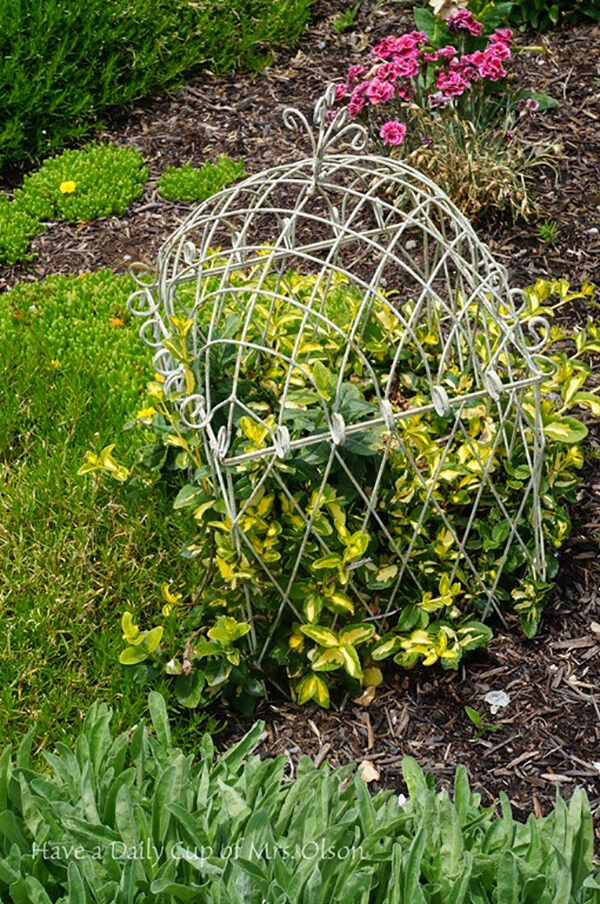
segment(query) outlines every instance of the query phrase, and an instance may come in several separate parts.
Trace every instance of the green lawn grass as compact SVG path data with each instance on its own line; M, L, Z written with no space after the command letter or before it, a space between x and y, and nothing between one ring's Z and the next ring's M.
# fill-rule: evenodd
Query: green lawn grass
M24 730L37 725L37 743L47 746L78 731L81 716L95 697L114 706L119 722L134 724L144 712L146 692L132 681L131 673L119 664L121 614L129 607L143 623L161 610L160 584L164 581L189 579L191 563L179 557L181 519L171 519L171 500L155 492L128 499L119 486L77 475L86 451L115 441L117 458L131 456L137 432L123 432L123 424L142 403L145 384L152 375L150 354L136 335L137 324L129 324L125 304L134 283L126 276L115 277L107 271L83 277L52 277L44 284L23 285L0 298L0 634L0 743L17 742ZM201 725L203 714L179 722L182 739Z

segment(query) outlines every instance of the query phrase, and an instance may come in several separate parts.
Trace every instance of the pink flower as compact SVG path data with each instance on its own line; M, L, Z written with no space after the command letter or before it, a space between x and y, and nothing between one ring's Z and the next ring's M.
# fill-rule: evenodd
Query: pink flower
M371 56L384 59L392 57L407 57L416 56L420 45L427 43L427 38L424 33L415 31L398 37L392 35L382 39L379 43L375 45L371 51Z
M486 48L486 53L494 55L497 58L501 60L508 59L511 57L511 50L509 45L502 42L496 43L491 43L487 49Z
M352 95L347 107L349 115L352 117L357 116L364 108L368 104L366 93L370 83L367 81L363 81L354 88Z
M409 86L396 86L396 95L402 100L407 101L407 102L411 100L412 94L411 90Z
M448 18L447 23L450 31L464 30L469 31L472 35L477 36L481 35L483 30L483 24L475 19L472 13L465 9L461 9Z
M364 66L355 65L349 67L347 75L347 81L350 86L358 82L367 71L367 68Z
M490 43L503 43L511 46L513 38L513 33L512 29L508 28L499 28L491 35L490 39Z
M396 80L399 74L399 70L398 65L394 62L385 62L376 67L372 74L379 79L392 82Z
M430 108L434 109L437 108L442 108L446 106L451 102L451 98L444 95L441 91L437 91L436 93L429 95L428 100Z
M412 78L418 75L419 69L419 64L417 58L408 58L402 59L394 58L394 64L398 75L404 78Z
M450 97L459 96L469 87L469 82L456 70L451 72L441 72L438 76L436 87L445 95Z
M394 86L392 83L376 78L375 78L367 85L366 94L369 100L374 106L388 101L394 96Z
M507 76L507 72L502 65L502 61L496 56L491 53L486 52L484 55L484 59L479 68L479 72L482 77L490 79L492 81L496 81Z
M382 127L380 131L380 135L385 145L394 146L400 145L404 140L407 129L406 125L397 121L387 121Z
M344 84L339 84L335 86L335 103L339 103L345 97L348 92L348 85Z
M539 108L539 102L533 98L528 98L520 101L519 106L519 111L531 114L535 113Z
M451 45L446 45L437 51L438 57L445 60L451 60L457 55L457 51L455 47Z

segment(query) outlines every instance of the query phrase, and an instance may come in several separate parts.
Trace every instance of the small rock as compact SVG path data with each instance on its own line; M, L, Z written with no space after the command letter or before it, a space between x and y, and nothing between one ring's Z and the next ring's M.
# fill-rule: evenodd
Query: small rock
M506 707L510 702L510 697L503 691L490 691L484 699L484 702L490 706L491 715L494 715L502 708Z
M380 773L373 763L368 760L364 760L359 766L359 773L365 782L368 783L380 780Z

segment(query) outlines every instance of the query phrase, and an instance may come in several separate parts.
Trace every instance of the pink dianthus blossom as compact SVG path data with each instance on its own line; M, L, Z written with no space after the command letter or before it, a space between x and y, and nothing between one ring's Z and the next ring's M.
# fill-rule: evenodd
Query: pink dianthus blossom
M511 57L511 50L508 44L501 42L491 43L486 50L486 53L490 54L501 60L508 59Z
M531 114L535 113L539 108L539 102L533 98L528 98L520 101L519 106L519 111Z
M446 106L451 102L451 98L445 95L440 91L438 91L433 94L429 95L428 100L430 108L434 109L437 108L442 108Z
M378 79L392 82L396 80L399 74L399 70L397 64L394 62L384 62L379 65L372 71L372 75Z
M427 43L427 37L421 32L415 31L398 37L392 35L382 39L379 43L374 46L370 53L371 56L384 59L392 57L407 57L416 56L420 45Z
M513 37L513 33L512 29L508 28L498 28L490 37L490 43L504 43L510 46L512 43Z
M457 56L457 50L454 46L450 45L446 45L437 51L438 58L446 60L450 60Z
M424 53L422 58L426 62L435 62L441 59L448 61L457 56L458 51L451 45L447 45L442 48L432 52Z
M479 73L483 78L487 78L492 81L496 81L507 76L507 71L503 68L501 60L491 52L486 52L484 55L484 59L479 67Z
M388 81L376 78L375 78L367 85L366 94L369 100L374 106L388 101L394 96L394 85Z
M412 78L417 76L419 71L419 64L417 58L407 58L401 59L395 58L394 63L398 75L404 78Z
M366 95L367 89L370 83L367 81L363 81L354 88L352 95L347 107L349 115L352 117L357 116L364 108L368 102Z
M448 18L447 23L450 31L465 30L475 36L482 35L483 27L482 23L475 19L472 13L468 10L464 9L460 9Z
M456 70L451 72L441 72L438 76L436 87L445 95L450 97L459 96L469 87L469 82Z
M355 65L349 67L347 75L347 82L351 85L356 83L366 74L367 70L366 66Z
M404 140L407 129L406 125L397 121L387 121L382 127L380 131L380 135L385 145L396 146L400 145Z
M344 84L337 84L335 87L335 103L339 103L346 95L348 92L348 85Z

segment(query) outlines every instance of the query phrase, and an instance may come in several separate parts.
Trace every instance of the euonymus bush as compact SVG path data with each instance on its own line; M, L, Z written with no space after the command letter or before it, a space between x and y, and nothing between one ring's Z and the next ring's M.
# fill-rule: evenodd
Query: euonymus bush
M536 578L531 566L536 531L532 497L525 492L532 464L522 434L512 437L510 419L500 427L492 397L475 398L460 410L461 429L448 436L448 421L431 411L398 420L400 442L391 442L384 425L346 436L343 459L330 460L328 443L315 443L264 468L259 460L246 460L231 470L232 491L245 505L236 537L205 453L202 432L186 427L174 395L167 397L159 380L149 385L152 404L139 412L137 423L154 437L142 456L136 481L166 481L177 494L174 508L192 512L197 529L182 552L201 564L205 575L199 586L166 588L165 624L141 631L130 612L123 618L123 664L136 666L150 677L159 670L175 676L175 692L181 704L195 707L222 691L241 708L249 707L265 676L277 681L284 669L298 700L328 705L330 685L341 680L349 691L381 682L378 663L391 657L400 668L438 663L456 669L464 653L487 643L493 631L481 621L490 604L481 586L493 587L497 607L516 614L527 637L534 635L552 585ZM240 334L247 347L239 362L238 392L247 407L235 414L229 457L260 450L268 443L286 380L290 379L283 416L291 438L320 432L324 405L335 397L339 373L344 374L337 405L347 424L380 414L371 379L358 358L349 357L344 337L361 301L361 292L340 278L317 303L333 326L321 326L318 343L304 332L301 347L296 347L303 310L290 302L315 292L316 277L291 273L264 277L250 324L244 319L245 300L255 292L252 274L239 274L239 291L225 297L225 309L211 355L211 402L213 413L230 397ZM566 503L573 501L587 428L571 411L600 413L600 397L585 387L592 371L582 358L600 351L600 331L593 325L568 337L554 324L543 349L556 367L542 386L542 417L546 441L541 479L541 519L550 581L559 569L556 553L571 530ZM362 348L382 384L396 354L397 385L389 397L395 409L417 409L429 401L429 373L438 371L442 335L425 320L413 324L414 338L406 338L400 321L383 305L373 308L362 335ZM566 282L538 283L528 289L524 321L538 315L554 316L549 297L557 293L559 305L591 296L592 286L572 294ZM173 336L163 343L186 372L187 393L194 390L192 322L172 317ZM457 357L443 365L449 391L469 393L474 380ZM365 518L365 496L377 480L379 521ZM484 367L500 326L490 319L488 338L476 347ZM207 331L212 306L197 306L195 330ZM81 469L114 472L115 464L94 458ZM512 378L517 380L525 365L516 351L509 352ZM377 633L370 617L390 611L384 631ZM398 583L400 562L391 541L411 562ZM507 511L516 519L520 543L512 543ZM275 356L257 351L265 330ZM522 402L529 423L533 423L534 395ZM292 580L289 605L283 604L279 589ZM411 321L411 302L398 301L406 323ZM474 571L453 536L463 537ZM269 297L270 280L278 279L279 298ZM284 361L293 351L298 365L289 373ZM325 467L329 468L323 492L319 491ZM306 519L315 527L307 536ZM393 587L393 607L386 608Z
M4 902L18 904L174 904L178 902L228 904L452 904L596 904L600 901L600 879L593 858L593 820L585 793L576 789L568 806L558 794L555 808L548 816L522 824L514 819L508 799L502 794L500 815L480 805L480 796L471 791L465 768L457 769L453 799L444 791L436 793L433 775L424 776L414 759L406 758L402 767L409 795L406 800L388 791L371 796L364 781L350 769L316 768L308 758L301 759L294 780L286 778L287 757L262 760L253 754L263 734L260 723L217 760L211 736L205 734L196 759L173 748L163 697L152 693L149 700L154 732L142 723L115 738L110 731L111 712L105 705L92 705L73 750L60 744L41 770L30 758L31 736L25 737L14 758L7 749L0 758L0 893Z

